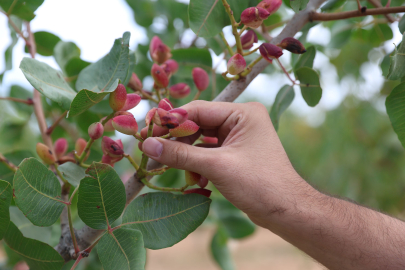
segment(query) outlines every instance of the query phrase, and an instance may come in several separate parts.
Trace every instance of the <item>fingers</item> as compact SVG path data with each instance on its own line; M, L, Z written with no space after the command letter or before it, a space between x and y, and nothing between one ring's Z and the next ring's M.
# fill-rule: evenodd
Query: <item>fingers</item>
M153 137L145 140L142 146L142 149L145 154L151 158L159 162L167 165L171 167L195 172L201 174L203 167L209 167L216 166L216 160L218 160L220 153L217 149L213 149L197 147L180 142L158 138L153 138ZM204 166L200 165L204 164Z

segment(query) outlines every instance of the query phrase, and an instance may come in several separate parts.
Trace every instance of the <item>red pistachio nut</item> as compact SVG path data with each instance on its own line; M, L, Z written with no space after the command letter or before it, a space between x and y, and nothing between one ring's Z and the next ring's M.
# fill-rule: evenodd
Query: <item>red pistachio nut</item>
M270 14L270 15L275 13L280 7L282 3L282 0L262 0L257 6L258 8L262 8L269 12Z
M270 13L266 10L262 8L258 7L250 7L246 9L241 13L241 22L247 26L251 28L257 28L261 25L263 20L267 19L270 15Z
M119 161L123 159L123 156L117 157L112 157L107 155L103 155L102 158L101 163L107 164L113 167L114 167L114 164Z
M121 139L119 139L115 141L123 150L124 147Z
M49 148L49 147L44 144L40 143L37 143L36 148L36 152L43 162L49 165L53 164L56 162L55 157L54 157L52 152Z
M177 62L175 60L171 59L170 59L161 65L162 68L165 72L169 78L178 71L179 66Z
M127 98L124 107L120 110L125 111L129 110L135 107L139 104L142 99L140 95L133 93L131 94L127 94Z
M278 44L276 45L291 52L295 54L302 54L306 52L306 50L302 43L298 40L292 37L288 37L284 39Z
M199 91L203 91L206 90L209 85L209 76L205 70L201 68L197 67L192 70L192 75L194 82L196 86Z
M94 140L100 139L104 132L104 128L103 126L100 122L96 122L96 123L91 124L88 129L88 133L91 139L92 138Z
M155 82L155 85L160 88L164 88L168 86L169 82L168 76L160 66L156 64L153 64L151 71L151 74Z
M154 123L159 126L162 127L169 128L167 129L172 129L177 127L180 125L179 121L176 116L165 110L160 108L157 108L154 114L153 119Z
M55 141L54 148L55 154L58 159L64 155L67 151L68 147L68 143L66 139L64 138L60 138Z
M86 140L82 139L84 138L80 138L76 140L75 145L75 150L78 156L80 156L83 152L87 144Z
M169 111L173 109L174 107L172 103L171 103L169 99L165 98L161 100L160 101L158 104L158 108L165 109L163 110Z
M209 144L218 144L218 138L214 137L204 137L201 139L204 143Z
M197 173L189 171L185 171L185 178L187 185L191 186L196 185L199 181L201 177L201 175Z
M104 125L104 131L109 132L113 131L115 130L113 126L112 125L112 119L109 119ZM103 117L100 121L101 122L103 122L106 118L107 117Z
M139 78L138 77L135 73L132 73L131 77L127 85L130 88L134 91L142 91L143 85Z
M227 64L227 69L229 74L234 75L236 75L240 73L244 70L246 66L246 62L242 55L241 55L237 53L236 54L232 56L229 60Z
M163 43L159 37L155 36L151 39L150 45L150 49L149 47L151 57L153 61L159 63L157 64L161 64L163 63L172 57L172 55L169 47Z
M194 193L199 194L205 196L209 198L212 192L212 191L207 189L201 188L195 188L193 189L189 189L184 191L183 194L190 194Z
M185 97L189 95L191 91L189 86L185 83L177 83L169 88L170 94L173 98L180 99Z
M258 42L258 39L256 33L252 30L248 30L241 38L242 49L247 50L253 47L253 44Z
M186 121L177 127L173 129L170 129L169 132L172 137L182 137L189 136L195 133L199 130L199 126L194 122L190 120L186 120Z
M106 136L104 136L102 140L101 147L102 145L102 150L104 154L114 158L122 157L122 156L124 153L122 145L122 141L121 144L117 142Z
M157 108L153 108L149 111L148 112L145 117L145 122L146 126L149 126L150 123L154 117L156 112Z
M272 63L272 59L279 58L283 53L281 49L275 45L268 43L263 43L259 48L260 53L263 57L265 59L269 62Z
M132 115L121 115L113 118L112 124L115 129L120 132L127 135L132 135L132 136L136 134L138 130L138 125L135 119Z
M176 108L169 111L168 112L175 117L176 117L179 123L180 124L184 123L188 118L188 112L185 110L181 108Z
M208 184L209 181L206 177L202 176L201 177L197 184L199 186L202 188L205 188Z
M117 111L121 110L124 106L127 98L127 94L125 86L122 84L118 84L118 85L114 92L110 93L109 100L110 107L115 111Z

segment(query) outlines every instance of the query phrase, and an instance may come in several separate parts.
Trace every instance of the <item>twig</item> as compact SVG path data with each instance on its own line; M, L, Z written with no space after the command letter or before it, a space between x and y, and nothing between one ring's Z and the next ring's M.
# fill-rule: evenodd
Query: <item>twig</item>
M51 135L51 134L55 128L60 122L63 118L64 119L68 112L69 111L65 111L53 124L53 125L48 128L46 132L47 135Z
M4 100L13 101L15 102L24 103L28 105L33 105L33 100L31 98L27 99L22 99L11 97L0 97L0 100Z
M381 15L393 13L400 13L405 12L405 6L399 6L397 7L384 7L380 8L368 9L363 12L357 10L353 11L340 12L334 13L318 13L314 11L313 10L309 17L310 21L323 21L340 20L350 18L366 16L371 15Z
M381 3L377 0L368 0L373 6L377 8L381 8L383 7ZM392 15L388 14L384 14L384 15L389 22L391 23L395 22L395 20ZM387 3L388 6L386 7L389 7L389 3Z
M296 83L296 81L292 79L287 71L282 64L278 58L276 59L279 65L282 69L283 71L289 79L293 84L294 86Z
M219 34L229 53L231 57L232 55L233 57L234 53L232 49L229 44L225 38L225 37L222 31L221 30L220 34Z
M235 38L237 50L238 53L242 55L243 51L240 38L237 27L239 26L239 23L236 22L234 16L233 17L233 12L230 7L226 0L222 0L222 2L228 15L230 19L232 28L232 32Z
M2 162L11 170L15 172L17 171L18 167L11 162L0 153L0 162Z

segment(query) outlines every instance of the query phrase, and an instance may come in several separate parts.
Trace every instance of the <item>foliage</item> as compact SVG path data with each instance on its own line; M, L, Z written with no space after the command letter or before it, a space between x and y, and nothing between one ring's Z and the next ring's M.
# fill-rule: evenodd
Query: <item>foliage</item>
M148 158L133 148L124 147L122 141L109 138L115 130L141 141L145 139L138 131L145 121L149 138L155 124L167 130L161 138L194 134L198 129L198 125L185 125L188 113L179 107L195 99L212 100L220 93L255 77L262 71L272 74L283 72L290 83L277 86L278 92L269 114L275 128L280 130L280 136L295 166L322 190L333 191L371 206L392 212L403 212L403 165L403 154L389 124L389 119L401 143L405 145L403 105L404 43L398 44L390 55L383 48L384 42L393 38L393 29L386 24L399 19L398 15L376 15L374 19L358 17L327 20L328 12L339 13L358 9L356 2L329 0L321 8L323 13L309 12L305 8L314 1L302 0L260 0L190 0L189 4L172 0L127 0L137 23L144 28L150 40L149 46L138 44L136 48L129 48L131 33L127 32L112 42L111 50L94 63L85 62L77 45L45 31L31 32L29 24L43 0L27 1L7 0L0 3L1 11L8 19L12 42L5 52L5 71L0 74L0 84L4 73L12 68L12 53L19 36L26 42L25 51L32 55L21 60L20 68L28 81L37 91L32 92L18 86L12 86L8 97L1 98L0 117L0 238L4 238L10 268L22 259L33 269L73 269L77 266L91 269L101 262L103 269L145 269L146 249L160 249L173 246L199 227L207 218L216 229L211 242L212 257L221 269L230 270L235 268L228 245L230 239L243 239L254 233L255 225L211 186L213 193L211 200L203 176L188 171L186 180L181 171L165 167L147 168ZM351 76L362 81L361 66L371 61L370 53L377 49L385 54L380 66L387 78L381 95L389 94L385 104L389 118L377 111L373 106L350 97L336 110L328 112L324 124L317 128L309 128L302 120L290 115L280 117L299 95L294 92L300 88L303 99L309 107L317 107L324 94L323 70L314 65L318 56L325 56L336 68L341 81ZM320 20L333 36L327 45L308 43L308 34ZM152 108L143 119L135 119L130 112L142 99L147 100ZM239 72L219 72L219 65L213 66L213 53L226 59L239 59L228 63L228 69ZM298 39L281 35L276 45L277 37L270 37L282 26L294 33L302 31ZM170 101L171 86L179 83L187 83L186 91ZM37 54L55 58L59 71L33 58ZM89 136L88 127L95 122L104 136L99 144L99 136ZM293 31L294 24L287 23L293 16L298 20L302 16L312 23L303 24ZM259 39L244 40L243 33L256 25L261 27L253 32ZM165 31L158 31L152 27L156 18L165 18ZM204 195L187 193L187 186L198 183ZM190 44L181 43L189 28L194 32L194 41ZM34 154L35 143L43 140L45 152ZM32 128L31 116L35 112L41 135ZM64 137L67 142L56 149L53 141ZM153 76L153 88L144 89L143 83ZM82 246L82 231L92 232L85 235L88 246ZM288 65L284 64L286 50L292 53ZM272 4L264 10L255 8L268 1ZM124 183L123 174L129 171L133 177ZM233 33L232 41L224 35L227 28ZM403 17L398 26L402 34L405 23ZM99 260L95 259L92 249L96 246ZM392 6L402 6L402 1L393 1ZM154 185L150 180L154 175L158 178ZM391 13L405 11L400 7ZM49 164L44 166L38 156ZM78 232L73 227L85 227ZM181 20L183 26L174 25ZM54 123L49 129L46 123Z

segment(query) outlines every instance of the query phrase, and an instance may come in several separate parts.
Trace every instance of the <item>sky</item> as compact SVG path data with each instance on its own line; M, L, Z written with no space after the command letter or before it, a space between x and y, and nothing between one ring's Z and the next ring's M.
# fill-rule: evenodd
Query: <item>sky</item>
M36 17L31 23L32 31L47 31L58 35L62 40L75 42L81 50L81 58L87 61L93 62L104 56L110 49L115 39L122 36L123 31L131 31L131 37L130 48L134 49L138 43L148 43L145 30L137 25L133 17L133 13L124 0L109 1L105 0L45 0L36 12ZM361 72L366 78L365 82L361 83L352 78L346 78L339 82L335 67L329 63L328 57L318 51L314 63L314 68L320 72L323 95L319 104L314 109L307 106L300 93L299 87L295 87L296 96L290 110L296 114L305 117L309 125L316 126L322 123L325 116L325 111L336 108L350 92L362 99L371 99L384 82L378 62L382 55L378 50L374 50L370 58L377 59L377 61L365 63L361 68ZM279 89L290 80L282 73L272 75L260 74L237 100L237 103L256 98L268 106L272 104ZM30 85L18 67L23 57L30 57L24 52L24 42L20 39L14 49L13 56L13 69L7 72L0 87L0 96L6 95L11 85L16 84L32 89ZM308 37L309 42L326 45L331 37L329 30L319 25L310 30ZM4 52L11 41L9 34L6 17L0 13L0 55L4 56ZM393 43L399 44L401 37L396 22L391 25L395 37L383 45L390 52L394 47ZM136 118L144 116L145 112L148 108L148 103L144 102L133 111ZM213 54L214 66L219 63L218 73L226 70L226 61L219 62L223 57ZM37 60L42 61L57 69L59 68L53 58L37 55ZM287 68L291 53L285 51L284 55L280 59ZM224 31L229 42L233 43L230 27L226 27ZM4 59L0 57L0 73L4 68ZM383 102L377 102L376 107L380 106L380 110L384 111ZM282 28L274 30L272 34L277 34ZM189 39L193 39L193 33L189 31ZM145 79L146 86L150 80Z

